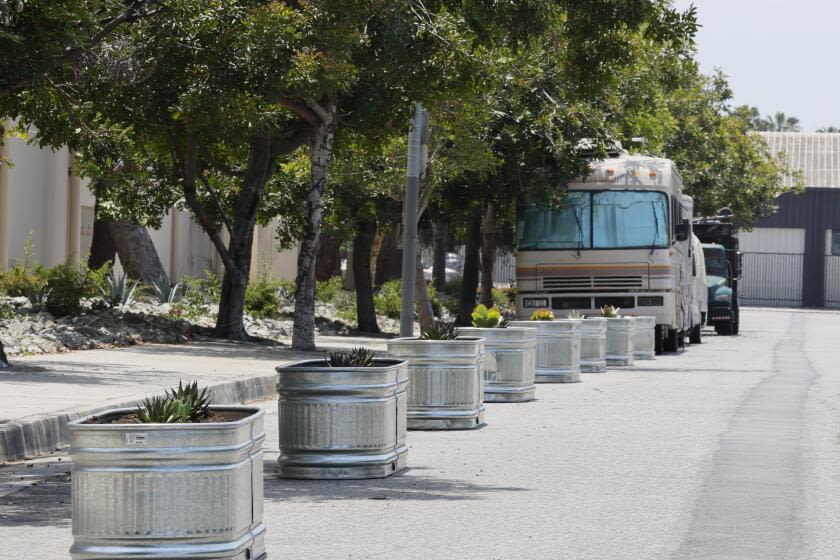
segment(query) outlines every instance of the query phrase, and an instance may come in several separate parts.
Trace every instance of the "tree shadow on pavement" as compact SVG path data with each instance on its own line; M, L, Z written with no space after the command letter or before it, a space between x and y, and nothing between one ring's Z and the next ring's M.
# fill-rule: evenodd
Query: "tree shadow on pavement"
M526 492L531 490L523 487L489 485L476 482L425 475L422 471L429 470L422 467L412 467L388 478L356 480L295 480L279 478L276 472L276 465L267 462L265 466L265 499L271 501L320 503L341 500L382 500L427 501L447 500L456 501L484 499L482 494L502 492Z

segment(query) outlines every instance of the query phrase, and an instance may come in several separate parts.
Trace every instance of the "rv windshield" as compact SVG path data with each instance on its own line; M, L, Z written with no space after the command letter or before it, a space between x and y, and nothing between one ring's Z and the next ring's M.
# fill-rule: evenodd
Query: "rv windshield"
M564 209L556 210L541 208L532 205L520 208L517 228L519 249L524 250L632 248L662 248L668 246L669 236L667 196L663 192L649 191L577 191L568 193L568 204Z

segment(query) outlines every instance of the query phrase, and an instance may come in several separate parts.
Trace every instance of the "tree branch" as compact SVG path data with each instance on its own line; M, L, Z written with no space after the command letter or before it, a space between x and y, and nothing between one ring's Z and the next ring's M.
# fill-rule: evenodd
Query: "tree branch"
M277 102L296 115L304 119L312 126L318 126L322 121L319 115L312 109L306 105L288 96L286 97L280 97Z

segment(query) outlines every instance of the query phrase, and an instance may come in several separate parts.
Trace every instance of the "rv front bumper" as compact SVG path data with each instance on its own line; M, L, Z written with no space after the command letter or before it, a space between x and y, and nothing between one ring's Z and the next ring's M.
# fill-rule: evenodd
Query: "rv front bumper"
M675 319L674 294L670 292L610 293L547 293L525 293L517 295L517 315L520 320L527 320L536 309L551 309L557 318L564 318L568 313L575 311L588 315L600 315L602 306L609 305L620 308L623 314L656 317L657 324L675 328Z

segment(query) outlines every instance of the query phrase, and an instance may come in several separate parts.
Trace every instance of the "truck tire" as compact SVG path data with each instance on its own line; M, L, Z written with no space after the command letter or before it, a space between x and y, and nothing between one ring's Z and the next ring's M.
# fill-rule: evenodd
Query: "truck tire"
M693 344L702 344L702 326L703 325L699 324L694 326L691 330L690 335L690 342Z
M715 328L718 335L725 336L730 336L734 334L734 332L736 321L735 319L731 319L731 320L721 324L716 325Z
M664 328L660 325L655 325L655 355L662 355L664 352L664 345L665 337Z
M678 352L680 344L679 345L680 339L679 332L675 329L668 329L667 334L664 341L664 352Z

